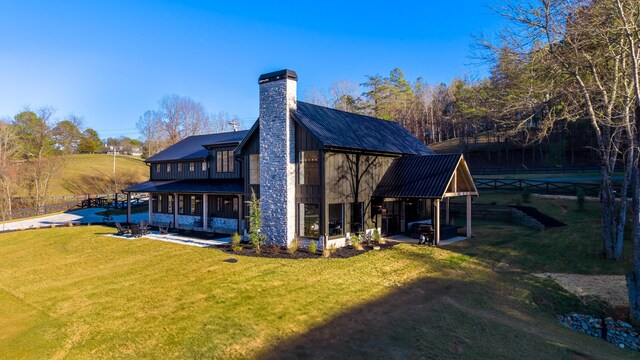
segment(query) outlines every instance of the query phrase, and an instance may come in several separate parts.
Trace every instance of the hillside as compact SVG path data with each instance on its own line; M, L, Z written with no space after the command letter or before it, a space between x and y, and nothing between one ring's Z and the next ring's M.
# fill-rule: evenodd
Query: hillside
M113 155L103 154L80 154L70 156L68 160L55 179L51 187L50 196L58 196L102 192L105 183L112 183L113 163ZM116 179L121 183L139 182L148 179L148 168L142 159L134 157L122 155L116 156Z

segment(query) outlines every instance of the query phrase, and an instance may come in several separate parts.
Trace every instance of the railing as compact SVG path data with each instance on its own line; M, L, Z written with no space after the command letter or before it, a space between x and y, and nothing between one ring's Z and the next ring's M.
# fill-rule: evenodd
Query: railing
M523 167L505 168L501 167L491 168L471 168L470 171L473 175L490 175L513 174L530 174L528 173L545 174L570 173L599 173L600 169L598 166L549 166L547 167L535 167L529 168Z
M563 195L576 195L579 188L584 191L585 196L599 196L600 186L599 181L593 182L561 182L538 180L510 179L474 179L477 190L502 190L523 191L527 189L532 192L544 194Z

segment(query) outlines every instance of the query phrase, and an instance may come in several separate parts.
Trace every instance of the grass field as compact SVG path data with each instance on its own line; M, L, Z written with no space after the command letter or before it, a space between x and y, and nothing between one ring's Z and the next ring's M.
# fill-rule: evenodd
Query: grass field
M49 195L56 196L82 194L91 189L87 188L87 184L91 182L91 177L107 178L113 175L113 155L103 154L79 154L69 156L68 161L60 171L51 185L51 190ZM117 176L126 174L132 179L138 182L148 179L148 168L140 158L122 155L116 156L116 172Z
M531 272L546 271L621 274L629 264L612 264L599 257L599 238L592 233L597 215L589 202L587 212L572 214L571 203L533 198L535 205L569 223L571 227L539 233L505 223L475 222L476 238L444 249L404 244L385 251L371 252L349 259L274 259L234 256L215 249L197 248L143 239L125 240L103 236L114 229L96 226L34 230L0 235L0 354L5 358L283 358L309 357L326 358L420 358L453 359L503 358L534 359L637 359L637 353L621 350L609 343L564 329L552 316L572 310L593 311L550 281L531 276ZM512 201L508 195L482 196L481 201ZM497 264L507 262L518 271L495 271ZM224 262L230 258L239 259L236 263Z

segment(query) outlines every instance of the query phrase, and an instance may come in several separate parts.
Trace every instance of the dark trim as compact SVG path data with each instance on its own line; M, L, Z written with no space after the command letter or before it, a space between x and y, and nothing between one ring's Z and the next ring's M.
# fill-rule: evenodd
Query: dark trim
M259 84L263 84L268 82L280 80L285 79L290 79L297 80L298 77L295 71L287 69L283 69L285 70L281 70L260 75L258 82Z
M238 155L242 154L242 148L243 148L254 133L259 127L259 117L254 123L245 136L236 148L235 153L240 154Z

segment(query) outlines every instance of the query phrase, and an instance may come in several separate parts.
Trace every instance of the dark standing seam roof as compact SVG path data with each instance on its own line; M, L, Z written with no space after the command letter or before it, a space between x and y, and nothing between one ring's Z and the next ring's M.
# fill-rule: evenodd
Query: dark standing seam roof
M388 121L320 106L298 101L296 110L292 111L295 118L326 147L330 147L412 155L426 155L435 153L415 137L400 124L392 121Z
M234 143L238 143L243 140L248 131L243 131L229 132L213 134L200 135L190 136L182 140L145 160L147 162L175 161L184 160L196 160L205 159L210 152L203 146L210 145Z
M373 193L373 197L396 198L426 198L439 199L443 197L447 189L447 186L460 160L462 155L458 154L447 154L443 155L415 156L400 157L394 160L388 169Z
M132 186L124 190L124 192L160 192L171 193L175 192L186 193L210 193L233 194L239 194L244 192L244 183L243 179L199 179L197 180L177 180L149 181L143 182Z

